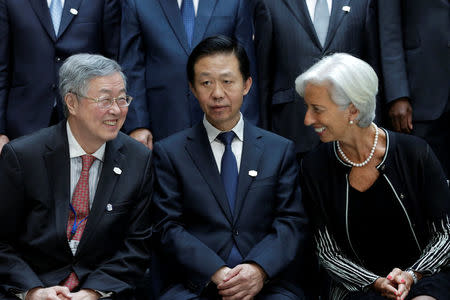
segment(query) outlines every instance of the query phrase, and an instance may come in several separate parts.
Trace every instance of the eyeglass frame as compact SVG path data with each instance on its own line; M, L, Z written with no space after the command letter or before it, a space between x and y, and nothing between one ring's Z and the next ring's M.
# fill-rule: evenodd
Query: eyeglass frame
M70 91L68 92L78 97L85 98L91 100L95 102L99 108L104 109L108 109L113 106L114 102L116 103L119 108L121 108L128 107L131 103L133 99L133 97L128 95L124 95L126 99L130 99L129 102L127 100L127 105L121 106L118 104L117 100L123 97L123 96L111 98L112 99L102 99L90 97L88 96L80 95L74 92ZM105 107L100 107L99 104L100 102L108 100L110 100L107 102L111 103L107 106Z

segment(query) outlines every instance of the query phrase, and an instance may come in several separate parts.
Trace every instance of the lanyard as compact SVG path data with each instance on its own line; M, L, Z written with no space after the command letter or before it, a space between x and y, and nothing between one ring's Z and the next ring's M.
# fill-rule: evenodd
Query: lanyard
M74 222L71 230L70 235L69 241L71 241L75 234L76 234L77 230L82 223L87 220L88 216L87 216L79 222L77 224L77 214L74 208L70 202L70 208L72 211L74 215Z

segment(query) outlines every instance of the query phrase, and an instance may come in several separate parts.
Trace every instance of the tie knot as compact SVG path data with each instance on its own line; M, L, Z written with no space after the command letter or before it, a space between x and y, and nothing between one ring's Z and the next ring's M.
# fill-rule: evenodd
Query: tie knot
M234 131L227 131L229 132L224 132L220 133L217 137L224 145L231 145L231 143L235 135Z
M96 158L94 156L90 155L83 155L81 156L82 160L82 171L86 171L89 170Z

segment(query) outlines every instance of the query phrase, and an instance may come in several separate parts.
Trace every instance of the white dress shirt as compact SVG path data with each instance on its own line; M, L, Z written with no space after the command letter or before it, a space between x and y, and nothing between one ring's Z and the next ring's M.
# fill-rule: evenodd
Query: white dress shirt
M197 17L198 6L199 4L199 0L193 0L194 10L195 10L195 14ZM182 1L184 0L177 0L179 8L181 9ZM170 1L168 0L163 0L166 1Z
M47 3L50 8L50 6L51 2L54 1L60 1L61 2L61 6L64 7L65 0L51 0L47 0Z
M221 163L222 157L225 151L225 146L217 137L222 131L216 128L210 123L207 120L205 116L203 119L203 124L206 130L211 147L219 172L221 172ZM239 173L242 154L243 141L244 137L244 123L243 118L241 112L240 117L238 122L232 130L236 135L231 143L231 147L232 151L235 156L237 164L238 171Z
M309 14L310 15L312 22L314 19L315 8L317 1L318 0L305 0L306 3L308 8ZM332 1L333 0L327 0L329 15L331 15Z
M82 166L82 160L81 156L87 154L82 148L74 137L72 132L70 128L69 122L66 122L67 130L67 134L69 147L70 165L70 202L72 203L73 194L81 174ZM95 194L101 171L104 158L105 148L106 144L104 143L96 152L92 154L96 159L92 165L89 171L89 207L91 208L94 200ZM79 242L79 241L73 239L69 241L69 245L72 251L73 255L75 255ZM86 223L89 219L89 215L86 221Z

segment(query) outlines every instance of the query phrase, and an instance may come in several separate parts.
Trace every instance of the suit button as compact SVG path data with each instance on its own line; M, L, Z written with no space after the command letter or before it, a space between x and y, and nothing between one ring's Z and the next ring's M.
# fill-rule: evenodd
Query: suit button
M236 237L237 236L239 235L239 232L236 228L233 233Z
M61 58L59 57L57 57L55 58L56 62L60 62L61 60Z
M385 171L385 166L384 163L381 167L381 171Z
M403 199L405 198L405 195L402 193L400 193L400 198Z

